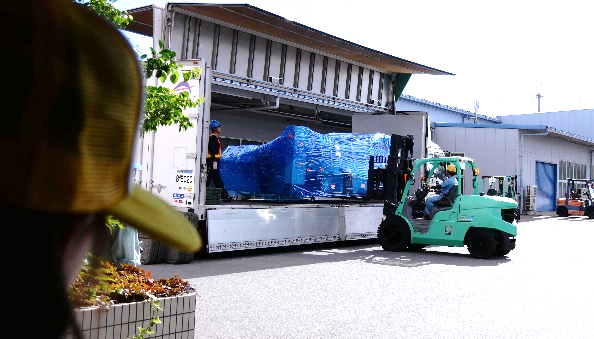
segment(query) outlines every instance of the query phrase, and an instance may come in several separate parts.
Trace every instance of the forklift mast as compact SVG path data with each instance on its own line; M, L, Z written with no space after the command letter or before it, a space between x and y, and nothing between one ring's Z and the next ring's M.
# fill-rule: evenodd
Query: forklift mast
M390 152L385 170L381 168L374 169L374 158L370 155L368 175L368 187L366 199L384 200L384 216L394 212L402 196L407 179L411 172L414 160L412 156L414 142L412 135L403 136L392 134L391 139Z

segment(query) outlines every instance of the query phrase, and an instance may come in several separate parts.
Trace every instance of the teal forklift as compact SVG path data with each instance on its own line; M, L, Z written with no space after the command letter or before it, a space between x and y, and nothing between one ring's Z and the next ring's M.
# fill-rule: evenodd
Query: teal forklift
M467 157L449 157L412 159L412 136L404 136L392 135L390 153L386 169L374 169L370 166L368 188L370 197L384 197L383 219L378 228L378 240L383 249L389 251L405 251L418 250L430 245L457 247L467 247L471 257L481 259L505 256L516 246L518 204L513 198L496 195L480 195L478 188L478 180L479 170L474 160ZM434 204L427 221L424 214L426 197L435 194L435 186L431 186L430 182L440 182L447 165L453 165L456 169L457 185L438 201ZM463 192L467 181L472 187L471 192Z

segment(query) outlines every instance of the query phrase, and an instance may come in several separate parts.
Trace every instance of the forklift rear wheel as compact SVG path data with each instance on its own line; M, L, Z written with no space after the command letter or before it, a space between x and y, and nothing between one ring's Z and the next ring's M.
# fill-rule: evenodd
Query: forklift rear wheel
M495 252L495 256L504 256L508 254L512 250L498 250Z
M483 259L491 257L495 255L497 243L495 238L491 232L484 230L477 230L472 233L469 237L467 243L468 250L471 256L478 259Z
M589 219L594 219L594 206L591 206L587 207L585 211L585 215L588 216Z
M567 209L563 207L558 207L557 210L556 214L560 217L568 217L568 211Z
M409 250L414 251L419 251L428 246L429 245L423 244L412 244L409 246Z
M383 221L378 228L378 236L379 242L383 249L389 251L405 251L410 245L410 241L411 237L410 230L406 222L399 218L388 218Z

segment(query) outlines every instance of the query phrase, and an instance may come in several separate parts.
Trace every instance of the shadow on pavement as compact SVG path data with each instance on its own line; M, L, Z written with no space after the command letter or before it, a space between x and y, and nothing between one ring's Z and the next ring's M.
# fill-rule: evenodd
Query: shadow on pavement
M464 247L451 248L442 246L429 246L424 249L416 251L396 252L384 251L375 238L371 240L364 240L274 248L250 250L222 253L215 253L203 255L186 264L179 265L167 264L141 265L141 268L151 272L152 276L156 278L165 277L177 274L186 279L256 271L326 263L356 260L372 264L411 268L429 265L448 265L478 267L485 266L496 266L511 261L506 256L483 260L471 258ZM447 252L449 249L464 252L460 253Z

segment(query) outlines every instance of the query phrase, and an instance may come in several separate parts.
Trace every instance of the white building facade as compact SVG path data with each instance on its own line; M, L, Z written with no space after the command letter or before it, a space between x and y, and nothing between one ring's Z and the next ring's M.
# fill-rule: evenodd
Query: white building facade
M478 116L475 124L474 113L467 112L414 98L403 97L404 104L400 106L408 110L421 109L427 111L432 125L432 140L444 150L456 154L461 154L475 159L481 170L481 176L517 176L518 201L523 209L535 207L535 211L554 211L556 207L556 199L565 196L567 189L567 179L593 179L594 127L594 109L528 114L493 118ZM534 206L526 206L526 190L536 185L536 200Z
M393 116L394 126L381 126L383 130L392 130L407 112L427 112L430 122L435 123L428 134L444 150L476 158L484 174L501 175L519 175L521 192L529 185L539 186L541 194L537 195L541 210L550 210L552 199L562 194L566 177L592 177L593 123L594 110L549 113L504 117L490 117L401 94L410 76L418 74L451 74L385 54L318 31L249 5L235 4L173 3L164 8L152 5L127 11L135 18L126 30L153 37L156 48L158 40L165 40L166 47L175 51L179 60L203 59L207 66L204 74L209 77L206 101L202 108L223 124L222 141L225 145L262 144L274 139L290 124L305 125L320 133L339 132L357 132L357 123L383 115ZM382 131L365 130L369 133Z

